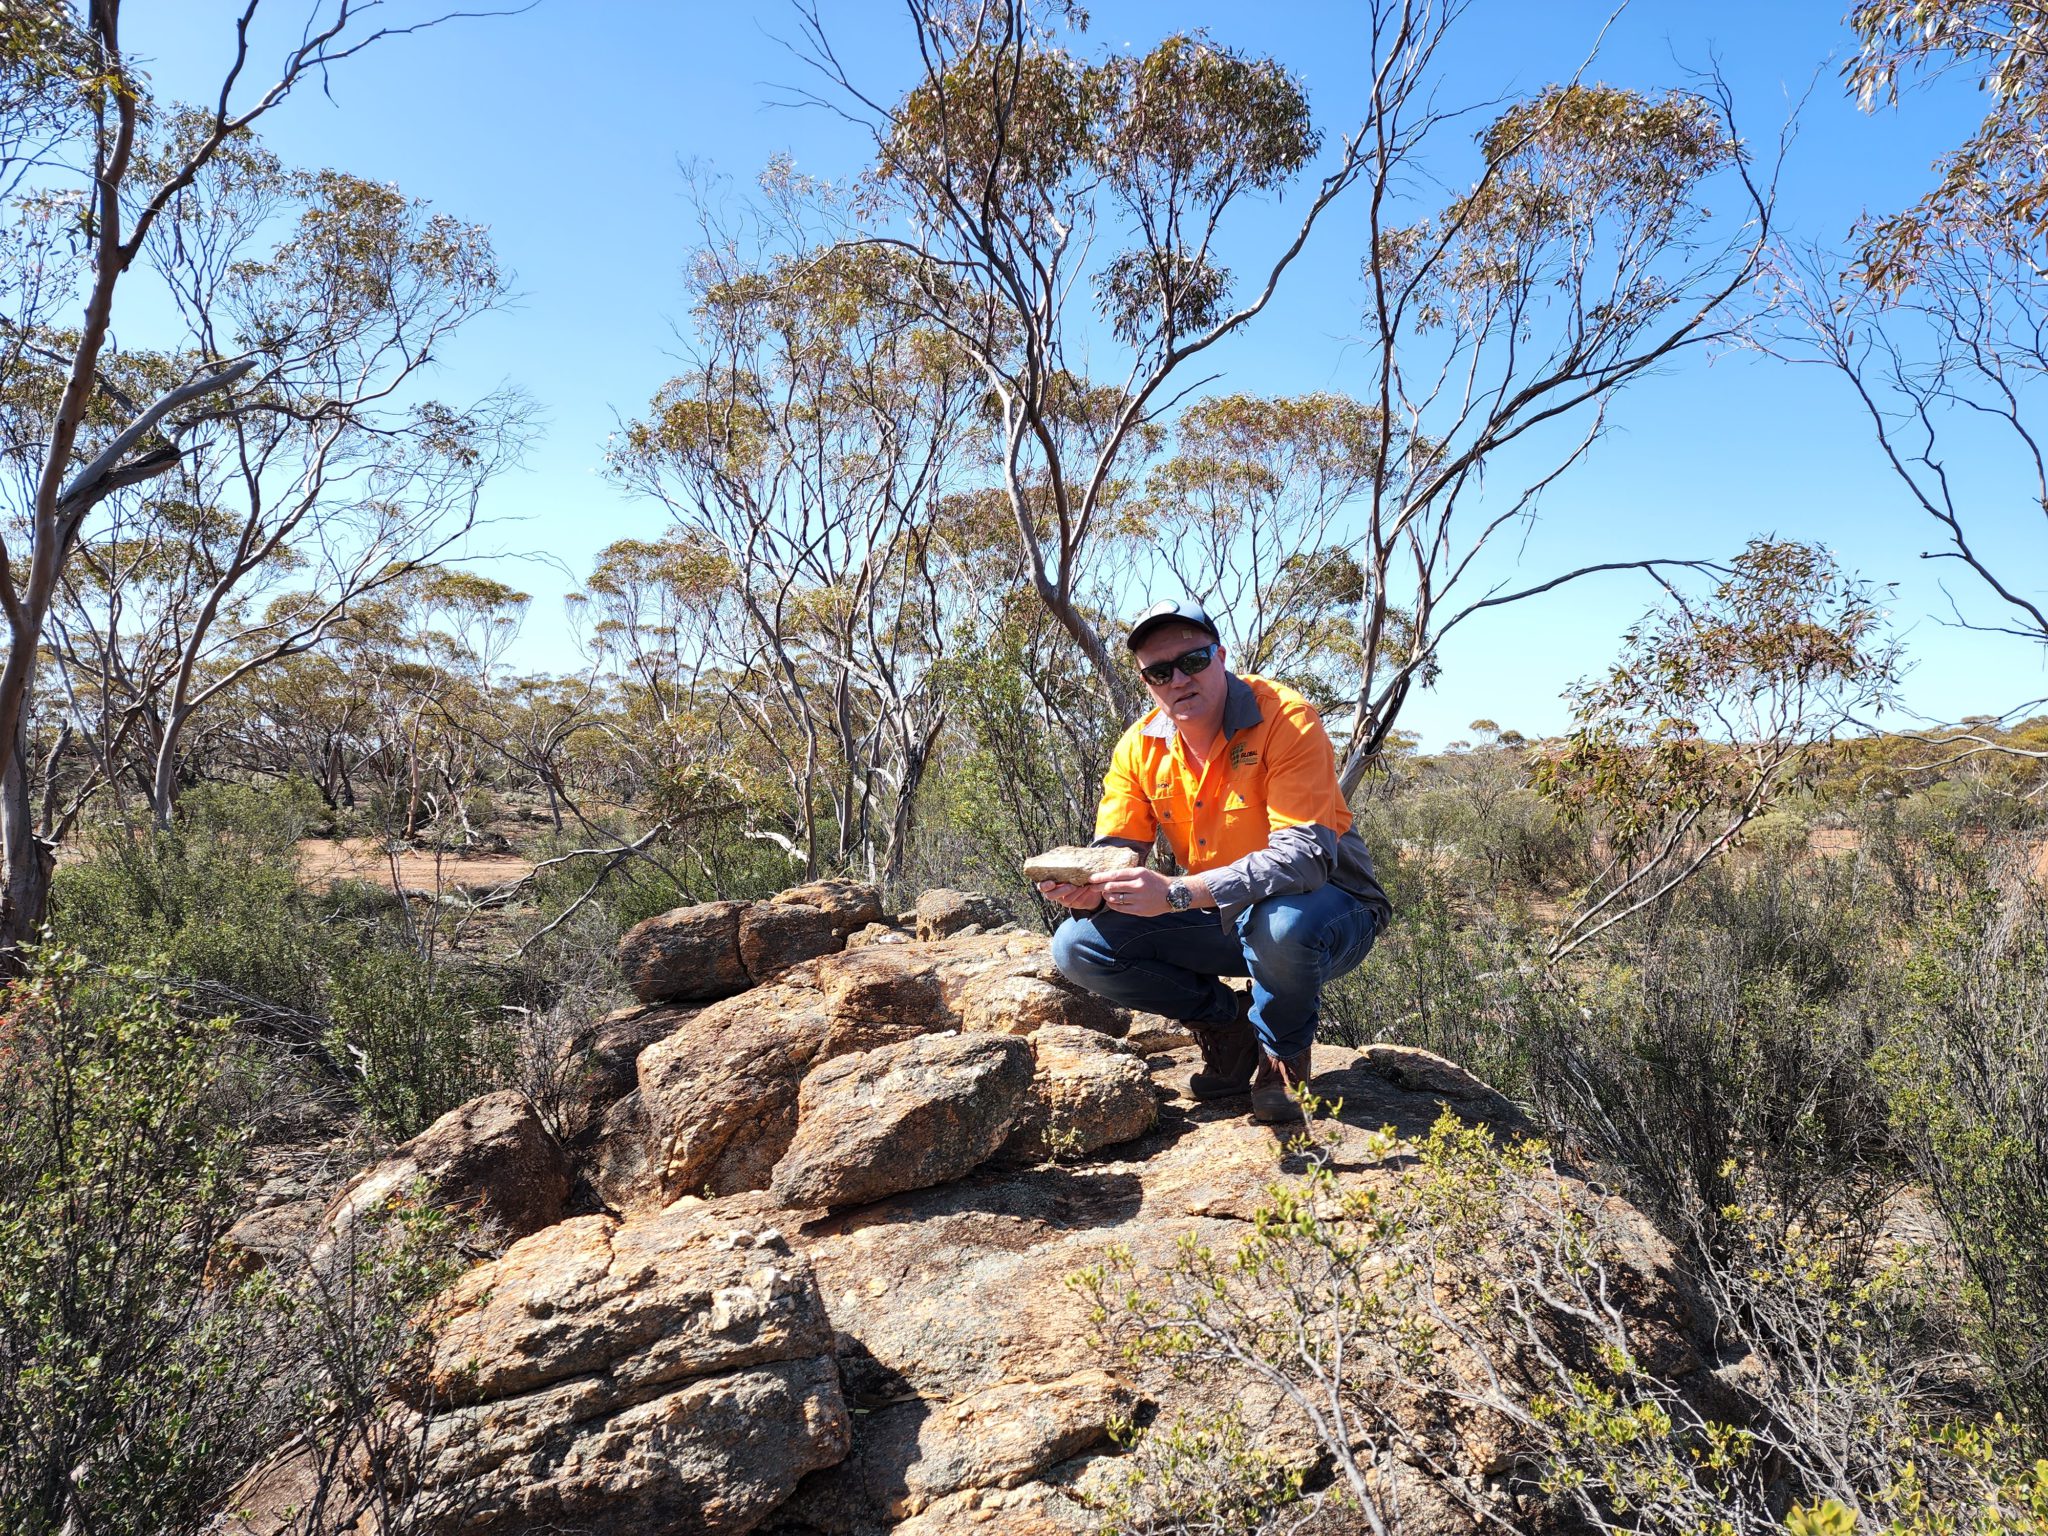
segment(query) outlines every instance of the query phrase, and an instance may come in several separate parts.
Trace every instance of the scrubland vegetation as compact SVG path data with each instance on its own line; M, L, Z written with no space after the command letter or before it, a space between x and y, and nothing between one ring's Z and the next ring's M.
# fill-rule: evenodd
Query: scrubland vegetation
M0 4L0 416L5 416L7 656L1 680L0 1528L32 1534L197 1531L257 1448L302 1435L335 1528L403 1482L407 1454L374 1406L421 1302L495 1238L401 1202L387 1229L287 1267L237 1271L219 1241L257 1180L293 1163L316 1194L485 1088L514 1085L551 1114L565 1038L621 998L609 956L623 927L672 907L853 874L901 905L939 884L995 893L1029 926L1052 919L1015 876L1024 854L1089 835L1100 769L1139 692L1115 651L1116 618L1149 583L1202 594L1225 624L1231 665L1295 684L1326 711L1356 815L1400 916L1365 967L1330 991L1324 1039L1426 1046L1521 1104L1545 1140L1507 1148L1445 1122L1379 1204L1340 1200L1318 1175L1278 1193L1241 1254L1188 1253L1168 1277L1092 1271L1106 1345L1188 1369L1248 1369L1325 1408L1326 1484L1271 1464L1227 1415L1137 1430L1119 1532L1392 1529L1398 1438L1372 1429L1390 1392L1511 1423L1518 1474L1566 1527L1629 1531L2048 1531L2048 720L2008 717L1882 735L1902 661L1873 588L1810 544L1761 537L1713 562L1636 549L1514 589L1474 587L1471 561L1598 443L1613 396L1689 349L1738 340L1828 363L1867 407L1886 461L2018 645L2048 640L2029 581L1986 561L1934 438L1973 402L2031 458L2043 101L2035 19L2022 6L1858 5L1850 84L1874 100L1920 69L1981 76L1993 108L1924 200L1833 256L1776 245L1772 167L1716 82L1673 92L1567 81L1490 111L1469 166L1423 174L1467 126L1435 96L1434 54L1464 12L1373 0L1358 68L1374 80L1366 124L1326 132L1285 68L1191 36L1138 55L1095 51L1065 7L912 8L920 81L884 108L840 72L819 12L798 7L804 42L874 153L857 189L769 166L753 194L699 185L683 366L609 448L615 487L672 516L668 534L607 547L575 597L576 652L547 676L504 665L530 599L463 559L483 489L532 425L516 393L457 407L426 397L424 361L509 293L485 231L342 172L284 166L261 145L259 119L371 38L350 6L320 8L271 89L188 110L154 100L119 48L118 5ZM1455 629L1584 576L1647 572L1665 594L1572 695L1569 731L1535 741L1493 722L1426 756L1398 723ZM1266 398L1195 384L1210 347L1249 326L1343 199L1370 210L1360 310L1374 388ZM1720 1342L1713 1402L1658 1375L1607 1307L1608 1217L1556 1196L1558 1163L1626 1196L1658 1224ZM1453 1275L1521 1347L1453 1380L1409 1327ZM1287 219L1234 275L1210 237L1289 186ZM148 283L175 322L111 348L110 321Z

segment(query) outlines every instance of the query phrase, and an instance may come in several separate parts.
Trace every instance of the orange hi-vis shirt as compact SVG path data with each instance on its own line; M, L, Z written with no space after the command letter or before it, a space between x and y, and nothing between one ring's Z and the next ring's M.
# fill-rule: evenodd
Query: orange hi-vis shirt
M1333 744L1316 710L1299 692L1266 678L1229 676L1220 739L1205 764L1188 755L1170 719L1156 707L1125 732L1113 755L1096 821L1096 840L1149 849L1163 831L1181 868L1202 875L1225 919L1264 897L1336 884L1380 909L1382 926L1390 912L1338 782Z

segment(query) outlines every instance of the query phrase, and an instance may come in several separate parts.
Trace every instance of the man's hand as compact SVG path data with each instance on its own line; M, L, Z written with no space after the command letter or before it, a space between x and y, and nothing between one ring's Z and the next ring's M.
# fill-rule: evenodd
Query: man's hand
M1154 869L1140 867L1100 873L1091 877L1090 887L1100 892L1105 905L1111 910L1129 915L1148 917L1161 915L1171 910L1168 895L1169 878Z
M1091 885L1073 885L1051 881L1039 881L1036 888L1047 899L1070 910L1091 911L1098 909L1104 904L1103 896Z

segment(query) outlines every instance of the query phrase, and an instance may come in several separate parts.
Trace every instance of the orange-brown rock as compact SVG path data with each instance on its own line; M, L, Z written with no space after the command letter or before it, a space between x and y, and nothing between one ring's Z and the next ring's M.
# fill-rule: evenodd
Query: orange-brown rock
M843 949L850 935L882 917L876 889L844 880L826 880L783 891L766 902L713 902L679 908L635 925L621 940L617 958L627 981L642 1003L714 1000L732 995L806 960Z
M831 1352L833 1336L808 1264L776 1233L696 1203L626 1227L606 1217L575 1218L517 1244L501 1258L460 1278L428 1315L429 1346L397 1379L421 1448L420 1497L409 1513L427 1532L471 1536L555 1526L620 1534L751 1531L811 1470L838 1462L848 1446L849 1425Z
M512 1090L500 1090L474 1099L447 1114L348 1185L331 1202L323 1219L327 1243L347 1242L381 1210L422 1190L430 1202L476 1222L485 1231L508 1241L561 1221L569 1188L569 1166L564 1153L523 1096Z
M778 903L755 903L742 912L739 933L741 956L751 979L764 981L801 962L842 949L848 931L835 928L830 914L807 905Z
M828 1536L1050 1536L1099 1528L1088 1503L1118 1477L1112 1421L1232 1402L1261 1448L1304 1470L1322 1455L1299 1411L1256 1383L1112 1376L1071 1276L1121 1246L1141 1269L1167 1266L1190 1239L1229 1252L1290 1162L1281 1138L1233 1105L1193 1103L1186 1092L1197 1054L1184 1032L1159 1019L1131 1020L1063 984L1038 937L1012 931L871 946L813 957L691 1015L638 1055L633 1088L606 1110L591 1176L624 1216L564 1219L462 1279L436 1304L430 1342L399 1377L401 1425L426 1454L416 1515L428 1536L507 1536L520 1529ZM1377 1046L1361 1053L1317 1047L1317 1090L1342 1112L1324 1124L1332 1172L1350 1188L1395 1179L1402 1162L1373 1131L1420 1139L1444 1110L1509 1135L1522 1128L1514 1106L1452 1062L1406 1047ZM1638 1214L1581 1186L1626 1240L1610 1295L1628 1316L1633 1353L1667 1380L1704 1376L1671 1254ZM1462 1479L1482 1480L1503 1463L1501 1438L1473 1415L1435 1426L1435 1450ZM1471 1529L1470 1519L1423 1473L1402 1469L1404 1508L1420 1532ZM836 894L780 904L822 914Z
M998 1155L1006 1161L1028 1162L1050 1157L1078 1157L1144 1135L1156 1122L1159 1095L1142 1055L1123 1042L1079 1026L1051 1024L1034 1031L1027 1039L1034 1057L1034 1075L1026 1106Z
M1076 1455L1108 1445L1113 1423L1132 1414L1137 1398L1124 1384L1105 1371L1092 1368L1058 1380L1001 1383L941 1404L913 1398L864 1416L855 1447L844 1462L808 1477L779 1516L838 1536L892 1525L965 1491L1012 1490Z
M645 1050L638 1060L639 1110L644 1127L646 1187L619 1191L614 1203L638 1207L663 1204L683 1194L721 1194L765 1187L795 1130L798 1086L817 1056L831 1020L817 990L785 979L705 1008L684 1028Z
M876 887L844 879L827 879L787 889L770 898L771 904L793 904L807 906L825 913L836 931L844 935L882 919L880 896Z
M993 898L981 894L944 888L922 892L916 906L916 938L925 941L951 936L969 928L984 931L1010 923L1013 915Z
M693 1010L676 1006L638 1006L620 1009L574 1032L562 1045L556 1056L556 1075L559 1082L557 1112L566 1137L600 1122L612 1106L637 1087L637 1060L643 1050L687 1024L694 1015Z
M740 920L749 903L726 901L684 907L643 921L624 934L618 949L618 965L635 996L643 1003L718 999L743 990L751 983L740 950Z
M1049 1024L1071 1025L1119 1036L1129 1016L1059 978L1042 936L1010 933L959 937L928 944L876 946L828 955L794 966L767 984L709 1005L638 1056L636 1098L619 1102L588 1164L599 1192L618 1210L646 1210L685 1194L723 1194L767 1187L795 1132L798 1090L807 1075L839 1057L946 1031L1026 1035Z
M823 1207L859 1204L952 1180L982 1163L1001 1147L1027 1102L1033 1075L1031 1047L1009 1036L946 1034L929 1035L830 1061L806 1077L800 1089L797 1131L773 1174L773 1193L786 1206Z

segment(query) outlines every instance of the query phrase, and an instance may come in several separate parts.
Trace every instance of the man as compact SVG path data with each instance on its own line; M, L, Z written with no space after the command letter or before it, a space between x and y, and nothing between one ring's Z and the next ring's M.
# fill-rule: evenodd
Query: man
M1155 707L1123 734L1106 777L1094 842L1148 851L1162 829L1185 876L1171 878L1146 867L1097 875L1083 887L1043 881L1038 889L1073 914L1054 936L1053 959L1067 978L1122 1005L1184 1020L1202 1048L1203 1066L1191 1084L1195 1098L1212 1100L1252 1090L1252 1114L1270 1124L1299 1120L1298 1094L1308 1081L1322 986L1361 963L1392 914L1338 784L1333 746L1315 710L1300 694L1271 680L1228 673L1219 631L1201 606L1168 600L1145 610L1125 639ZM1249 1002L1218 977L1250 976Z

